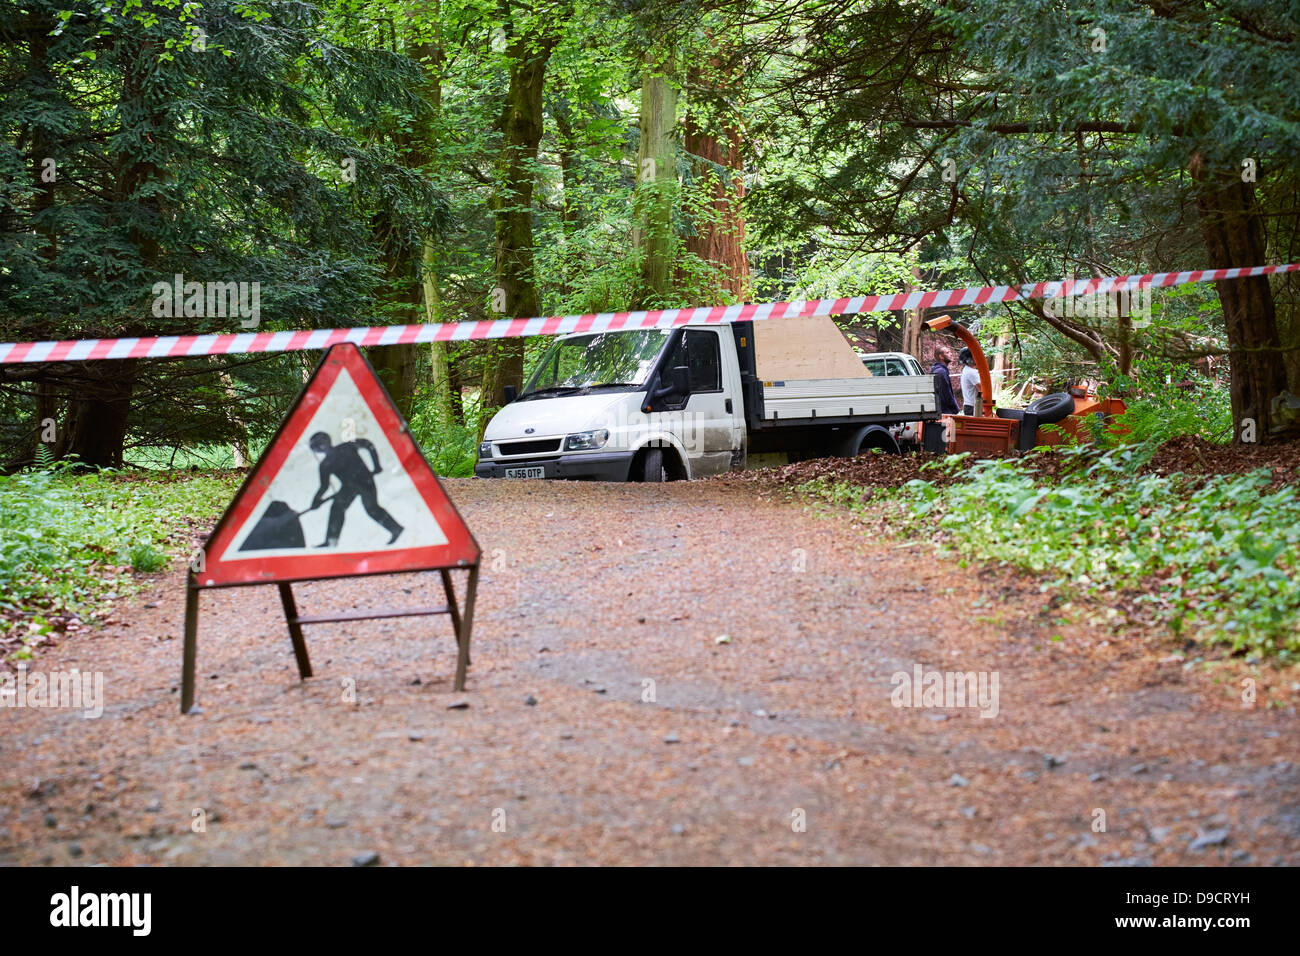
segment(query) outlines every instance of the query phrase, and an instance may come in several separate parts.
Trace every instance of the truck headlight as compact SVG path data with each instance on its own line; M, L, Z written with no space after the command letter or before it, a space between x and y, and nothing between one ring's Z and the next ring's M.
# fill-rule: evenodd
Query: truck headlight
M488 441L485 441L480 444L478 451L480 458L490 458L492 455L492 443Z
M601 448L605 445L609 437L608 428L571 434L567 436L564 445L565 450L592 450Z

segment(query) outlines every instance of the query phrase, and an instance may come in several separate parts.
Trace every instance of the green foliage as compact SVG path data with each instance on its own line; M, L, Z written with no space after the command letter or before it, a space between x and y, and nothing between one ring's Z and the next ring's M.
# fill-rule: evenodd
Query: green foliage
M481 413L478 404L467 405L465 422L440 423L430 401L416 401L409 423L412 435L418 443L436 474L443 477L472 477L477 455L479 421Z
M1236 182L1248 157L1271 258L1282 261L1296 245L1296 152L1300 139L1294 5L1278 0L1228 0L1210 7L1117 0L974 0L970 3L707 3L481 0L317 0L313 2L0 0L0 262L0 340L239 331L238 316L154 315L153 284L173 279L260 282L262 330L486 317L507 265L533 257L519 278L544 314L728 302L719 265L689 251L710 227L743 228L755 300L888 293L903 289L1207 265L1190 165L1195 154L1213 176ZM0 446L11 469L30 463L45 415L59 422L55 457L78 452L93 466L94 435L120 431L83 406L129 406L121 462L160 464L209 460L266 441L316 356L272 355L7 368L0 378ZM1018 305L970 308L956 314L994 351L994 336L1009 335L1019 381L1093 377L1127 334L1137 355L1163 355L1181 363L1224 351L1225 325L1211 284L1158 291L1149 324L1124 332L1115 323L1069 317L1067 334ZM674 173L639 182L640 96L648 50L662 52L677 99ZM1128 394L1136 436L1224 432L1221 390L1172 408L1140 378ZM456 385L471 391L508 350L475 341L448 345ZM526 182L532 250L501 245L497 216ZM447 473L463 472L469 443L463 428L425 430ZM506 162L505 126L523 108L540 133L540 151ZM1278 322L1287 348L1300 328L1292 280L1276 279ZM901 343L900 314L846 318L841 327ZM546 66L538 99L510 102L510 81L528 61ZM722 165L695 132L737 149L744 170ZM664 261L656 291L644 289L648 243ZM717 190L737 195L744 184L743 223Z
M350 43L330 30L323 7L307 3L137 4L123 17L109 4L34 0L18 12L1 0L6 43L0 45L0 206L0 341L230 332L290 328L362 324L389 316L386 290L405 294L413 279L384 275L384 252L416 246L444 222L444 199L430 180L402 164L390 141L372 128L380 117L408 125L428 110L415 90L420 72L408 57L377 48L374 34ZM231 357L171 362L80 364L8 370L0 379L0 433L10 465L27 462L40 427L30 400L38 381L62 434L56 454L100 446L87 433L117 429L93 418L104 406L83 408L84 396L131 403L127 448L253 440L277 421L295 388L296 357ZM210 284L243 283L245 313L218 302ZM183 309L173 307L177 275L184 276ZM115 449L90 464L120 464Z
M158 572L168 564L168 557L155 548L152 543L144 542L132 546L129 554L131 567L137 572L144 573Z
M143 584L131 572L152 573L164 568L171 557L187 561L197 545L195 529L206 530L228 502L237 484L236 475L204 475L176 481L170 477L135 478L108 472L73 475L64 462L45 470L28 471L0 478L0 637L16 633L28 638L50 630L52 618L63 616L94 617L115 597L127 594Z
M1123 420L1130 431L1127 436L1120 436L1120 441L1147 440L1159 443L1174 437L1192 435L1217 443L1228 442L1232 436L1232 415L1228 389L1209 380L1192 378L1190 387L1184 390L1167 385L1152 389L1144 389L1139 397L1130 400Z
M745 52L763 68L753 83L762 91L750 129L765 149L747 200L750 231L772 244L780 238L807 257L815 236L829 231L841 246L872 252L920 249L925 263L959 257L972 277L994 283L1204 267L1217 253L1203 231L1196 200L1213 184L1249 188L1269 236L1260 261L1289 261L1298 230L1295 156L1300 148L1300 88L1288 79L1297 69L1297 6L1287 0L1229 0L1214 4L1155 4L1132 0L981 0L952 4L882 0L867 4L792 3L746 34ZM1092 375L1098 359L1128 349L1188 361L1198 354L1224 352L1226 332L1213 285L1155 292L1149 325L1134 326L1093 315L1050 322L1024 306L965 310L963 322L1010 317L1020 377L1077 378ZM1283 346L1297 344L1294 282L1273 283Z
M413 433L424 436L418 438L434 471L442 477L472 477L477 459L478 425L455 423L435 430L418 431L413 423Z
M1300 656L1300 504L1294 486L1270 491L1268 470L1192 481L1185 476L1139 475L1154 448L1149 444L1131 444L1106 451L1084 448L1064 451L1075 464L1051 480L1034 471L1035 458L978 461L969 467L965 481L943 486L917 479L891 495L873 494L872 508L883 498L895 502L888 514L901 522L900 533L944 533L944 547L963 557L1018 567L1040 575L1042 591L1083 591L1109 607L1117 597L1130 600L1177 635L1291 662ZM861 490L823 485L805 487L805 493L843 504L857 499Z
M1093 445L1106 448L1137 443L1153 448L1173 438L1184 436L1195 436L1213 443L1226 443L1232 438L1232 418L1230 396L1227 386L1204 376L1187 366L1156 359L1140 359L1135 364L1132 374L1127 377L1111 370L1103 390L1107 395L1124 399L1128 408L1118 421L1126 431L1119 432L1107 428L1093 416L1084 420L1088 438ZM1054 426L1040 426L1065 435L1069 434Z

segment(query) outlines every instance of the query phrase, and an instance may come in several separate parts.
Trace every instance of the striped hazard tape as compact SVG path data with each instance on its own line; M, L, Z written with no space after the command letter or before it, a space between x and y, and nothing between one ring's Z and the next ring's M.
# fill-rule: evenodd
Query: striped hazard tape
M369 346L520 337L677 326L694 323L718 323L804 316L846 315L899 310L941 308L1033 299L1094 295L1300 271L1300 263L1098 278L1067 279L1014 286L991 286L870 296L737 305L445 323L310 330L7 343L0 343L0 364L139 358L172 358L242 353L281 352L320 349L345 342Z

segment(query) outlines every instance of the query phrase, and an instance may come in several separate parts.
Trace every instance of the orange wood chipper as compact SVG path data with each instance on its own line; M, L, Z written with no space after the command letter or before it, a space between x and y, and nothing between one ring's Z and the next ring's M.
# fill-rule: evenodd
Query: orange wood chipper
M976 416L956 415L943 416L939 421L924 423L923 446L930 451L953 453L971 452L975 457L999 456L1015 451L1025 452L1036 446L1089 440L1088 418L1099 418L1106 428L1115 433L1123 433L1127 429L1117 418L1126 411L1125 402L1115 398L1100 399L1083 388L1049 394L1030 402L1025 409L996 408L992 400L992 382L986 358L978 341L968 330L954 323L950 316L942 315L926 322L932 330L951 329L969 348L980 378L984 414ZM1054 425L1059 429L1042 429L1042 425Z

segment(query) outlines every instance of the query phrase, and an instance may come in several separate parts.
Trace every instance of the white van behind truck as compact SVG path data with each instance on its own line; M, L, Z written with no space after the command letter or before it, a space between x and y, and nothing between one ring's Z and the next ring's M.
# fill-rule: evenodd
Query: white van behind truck
M477 476L525 479L555 478L653 482L694 478L757 465L829 456L852 456L869 451L899 452L891 427L938 418L935 380L931 375L871 375L828 317L813 317L570 334L556 339L538 362L521 392L506 391L506 404L487 425L475 471Z
M909 354L902 352L878 352L863 354L860 359L873 376L900 376L924 374L919 361ZM891 426L891 433L902 448L907 449L920 448L920 421Z

